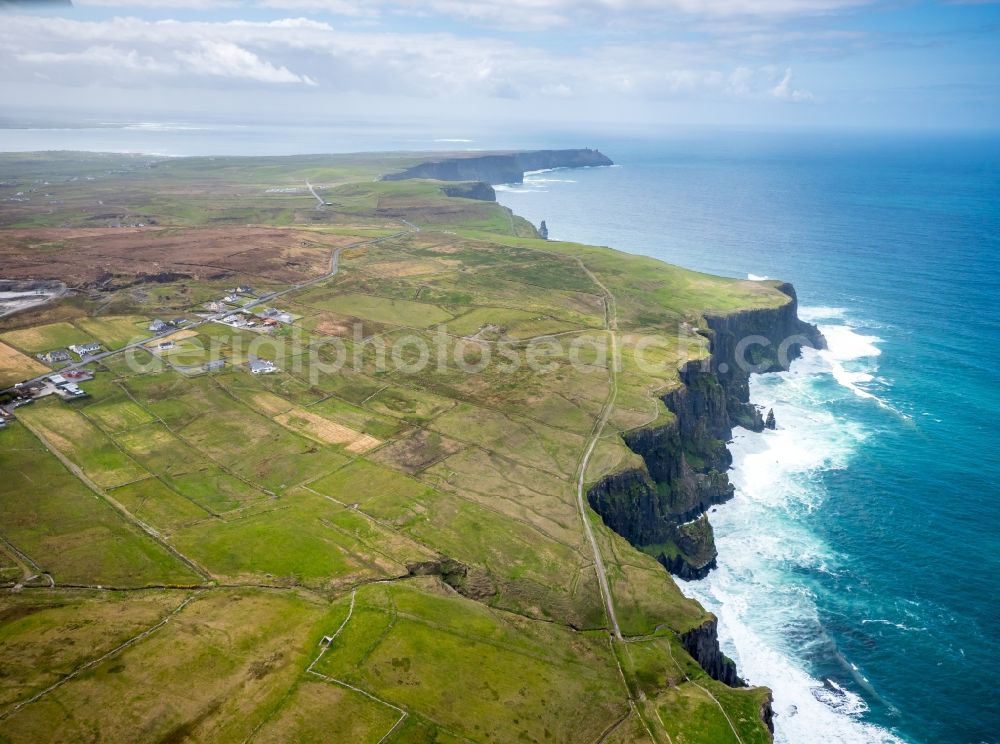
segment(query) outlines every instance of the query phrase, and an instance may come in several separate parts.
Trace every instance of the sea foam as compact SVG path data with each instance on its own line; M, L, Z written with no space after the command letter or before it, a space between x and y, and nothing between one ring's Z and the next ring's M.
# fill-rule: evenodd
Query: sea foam
M735 461L730 476L736 488L736 499L714 510L711 516L719 552L718 568L702 581L681 584L682 589L720 617L719 632L723 650L734 658L742 675L752 684L769 686L774 692L775 740L780 744L797 744L816 741L850 744L901 743L893 733L864 721L867 703L850 685L874 694L861 672L842 656L821 623L810 575L838 573L840 557L809 529L809 514L822 505L825 495L820 475L825 471L847 467L851 457L870 434L860 424L836 418L827 405L833 398L856 395L865 372L847 370L843 365L857 361L872 366L878 355L877 338L860 334L844 323L822 326L831 348L821 351L807 349L788 372L752 377L751 400L774 410L779 428L758 434L737 428L730 446ZM842 679L820 678L810 672L805 660L811 657L842 659ZM803 312L803 317L844 317L836 307Z

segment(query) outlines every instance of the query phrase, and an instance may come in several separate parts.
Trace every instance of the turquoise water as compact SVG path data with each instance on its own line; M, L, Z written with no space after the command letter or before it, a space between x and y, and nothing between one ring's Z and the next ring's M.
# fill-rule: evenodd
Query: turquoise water
M1000 539L1000 455L993 426L1000 417L1000 328L996 303L1000 297L1000 141L951 138L705 136L665 142L601 144L621 167L535 174L524 187L501 188L500 200L536 223L546 218L553 238L605 244L730 277L778 277L795 282L805 317L821 324L831 350L805 356L787 373L755 378L752 399L775 408L779 429L762 434L738 433L733 444L737 499L714 510L720 568L707 579L683 587L720 616L723 645L750 681L774 687L778 742L1000 742L1000 708L994 701L994 669L1000 658L1000 599L997 595Z

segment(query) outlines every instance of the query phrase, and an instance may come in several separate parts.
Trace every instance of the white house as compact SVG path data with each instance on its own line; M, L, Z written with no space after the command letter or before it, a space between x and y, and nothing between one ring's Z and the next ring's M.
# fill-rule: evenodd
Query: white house
M268 374L278 371L278 369L274 362L267 360L254 359L249 362L249 367L252 374Z
M101 344L94 342L84 344L72 345L68 348L80 357L81 357L99 352L101 349Z

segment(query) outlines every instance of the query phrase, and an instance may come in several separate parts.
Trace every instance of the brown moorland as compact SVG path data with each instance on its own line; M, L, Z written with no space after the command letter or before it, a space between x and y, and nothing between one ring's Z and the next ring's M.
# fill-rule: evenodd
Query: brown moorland
M5 230L0 246L0 262L4 267L4 276L13 279L58 279L75 286L105 283L114 278L120 283L138 279L220 279L237 275L281 283L295 283L319 276L329 270L332 249L358 243L361 239L355 236L333 235L311 231L264 227L229 227L221 228L50 228Z

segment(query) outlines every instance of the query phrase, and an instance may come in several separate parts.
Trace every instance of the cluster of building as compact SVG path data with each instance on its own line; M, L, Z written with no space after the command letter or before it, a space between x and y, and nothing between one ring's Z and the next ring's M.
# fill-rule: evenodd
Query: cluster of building
M258 317L264 320L265 325L269 325L268 321L272 321L275 325L279 323L290 324L294 321L294 316L286 311L282 311L275 308L271 307L258 314Z
M5 426L8 421L12 419L14 410L23 406L31 404L36 400L51 395L56 395L64 400L72 400L87 397L87 393L80 387L79 383L93 379L93 373L85 370L72 370L61 373L53 374L41 380L29 384L21 383L15 384L13 397L8 398L0 407L0 426Z
M230 313L219 321L236 328L259 329L268 329L276 327L282 324L292 324L296 318L293 314L274 307L268 307L259 312L239 308L241 298L256 297L253 288L247 285L240 285L233 288L223 298L205 303L205 308L214 313ZM271 295L263 294L260 299L266 299Z
M252 297L256 296L252 287L248 285L240 285L228 290L227 294L219 300L210 301L205 305L210 311L217 312L223 312L230 306L238 304L241 297Z
M277 327L282 324L292 324L296 318L291 313L271 307L261 312L256 314L243 310L237 310L223 317L219 322L237 328L266 330Z
M241 297L254 297L256 296L252 287L248 285L239 285L227 291L229 292L220 299L207 302L205 306L209 311L217 313L224 312L240 304Z
M5 428L14 417L14 410L49 395L55 395L66 401L87 397L88 393L80 387L80 383L93 379L94 373L90 370L68 369L47 376L36 381L19 383L0 401L0 429ZM266 328L295 321L295 317L290 313L271 307L256 315L246 310L236 309L220 321L238 328ZM66 349L56 349L35 355L40 361L53 366L74 361L71 352L84 361L102 351L102 345L95 341L71 345ZM179 329L189 323L185 317L166 320L158 318L149 323L148 330L158 335L163 335ZM247 367L253 375L269 374L281 370L272 360L253 358L248 361ZM222 371L228 363L224 358L205 362L201 365L204 372L208 373ZM176 344L171 339L155 342L154 350L165 351L175 348ZM245 295L253 292L250 286L241 285L232 292ZM216 303L209 303L210 310Z
M67 400L86 397L87 393L79 387L79 382L93 377L92 373L77 370L49 376L47 379L52 389L47 391L45 386L35 397L42 397L46 394L53 393Z
M46 364L53 365L72 361L70 354L71 351L82 360L86 357L99 353L102 349L101 343L96 342L90 342L68 346L68 349L56 349L35 355L41 361Z
M255 316L247 312L237 311L222 318L219 322L235 328L255 328L258 324Z

